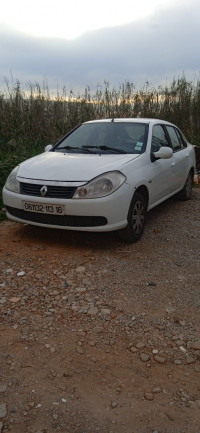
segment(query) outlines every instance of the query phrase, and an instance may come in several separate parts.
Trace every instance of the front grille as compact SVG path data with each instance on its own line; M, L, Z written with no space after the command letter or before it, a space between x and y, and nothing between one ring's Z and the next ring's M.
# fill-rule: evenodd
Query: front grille
M107 224L107 220L105 217L97 216L91 217L93 216L82 216L60 215L42 214L33 212L29 212L19 209L6 206L6 210L13 216L28 222L35 222L47 225L63 226L63 227L67 226L74 227L89 227L102 226Z
M50 185L46 185L47 189L47 193L46 193L45 197L54 198L56 198L71 199L75 192L77 188L76 187L60 186ZM39 184L41 185L29 183L20 182L20 193L24 195L27 195L41 197L40 189L46 184Z

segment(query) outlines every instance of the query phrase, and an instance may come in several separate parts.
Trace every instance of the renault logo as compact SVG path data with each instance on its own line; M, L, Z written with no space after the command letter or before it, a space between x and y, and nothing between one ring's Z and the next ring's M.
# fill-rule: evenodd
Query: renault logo
M46 196L47 192L47 186L43 186L40 190L40 191L42 197Z

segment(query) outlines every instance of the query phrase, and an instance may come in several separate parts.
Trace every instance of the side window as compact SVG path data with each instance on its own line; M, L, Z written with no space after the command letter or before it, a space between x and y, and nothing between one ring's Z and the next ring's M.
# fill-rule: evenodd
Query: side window
M181 147L184 148L188 147L187 146L187 141L183 134L176 128L175 129L181 143Z
M164 128L161 126L163 125L155 125L153 126L152 137L152 144L151 148L152 152L157 152L161 147L166 146L170 146Z
M166 128L168 133L169 134L172 145L174 152L175 152L181 149L182 148L181 143L182 145L180 135L178 135L175 128L171 126L167 125L166 124Z

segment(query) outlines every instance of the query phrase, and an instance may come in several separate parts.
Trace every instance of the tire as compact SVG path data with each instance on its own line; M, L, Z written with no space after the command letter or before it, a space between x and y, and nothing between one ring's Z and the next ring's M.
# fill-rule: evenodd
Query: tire
M193 176L192 171L190 171L187 177L185 184L183 188L177 195L178 200L180 200L185 201L190 199L191 198L192 190L193 180Z
M134 195L130 205L127 221L128 219L128 225L123 229L119 231L119 235L122 240L126 242L135 242L139 241L143 233L146 220L147 208L147 202L143 195L142 194L138 192L137 194L137 191Z

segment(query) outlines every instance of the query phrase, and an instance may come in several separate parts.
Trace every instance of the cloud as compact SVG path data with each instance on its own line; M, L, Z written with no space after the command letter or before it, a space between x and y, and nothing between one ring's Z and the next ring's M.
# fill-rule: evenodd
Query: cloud
M183 73L188 74L192 80L200 70L199 42L200 38L200 11L196 0L194 0L188 4L183 2L182 7L174 7L164 11L159 10L149 18L126 25L89 32L74 40L39 38L27 36L14 32L10 29L2 27L0 33L1 42L0 47L0 56L1 60L0 79L2 85L4 77L9 78L11 70L14 77L23 83L28 82L42 82L45 76L51 89L61 88L65 85L67 89L81 90L88 85L92 88L106 80L118 87L122 83L127 80L138 86L142 86L146 80L156 85L160 84L163 80L172 78Z

